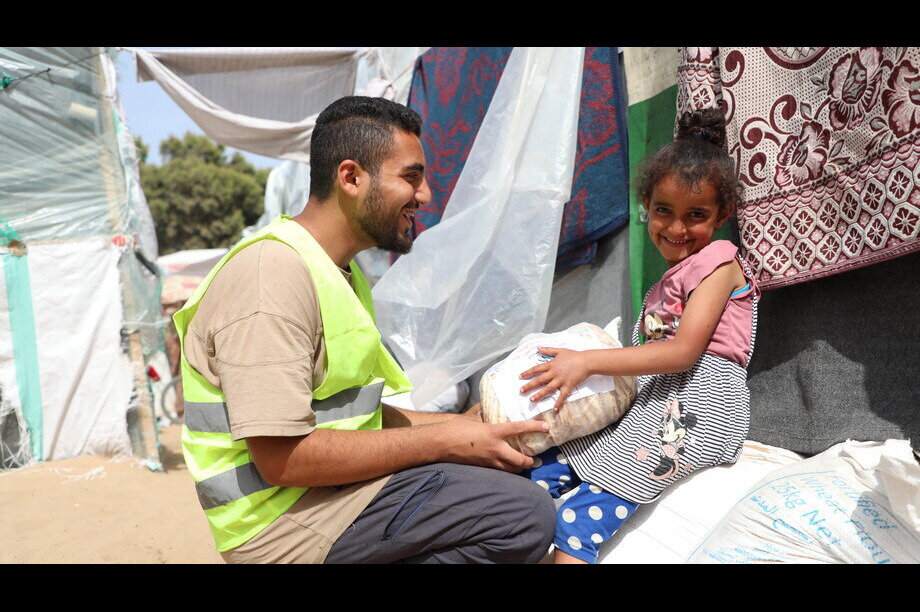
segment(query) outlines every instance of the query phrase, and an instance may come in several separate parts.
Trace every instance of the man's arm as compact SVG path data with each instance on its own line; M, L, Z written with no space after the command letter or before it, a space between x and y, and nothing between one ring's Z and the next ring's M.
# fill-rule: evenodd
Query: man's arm
M509 447L504 438L528 432L548 431L548 424L540 421L527 421L487 424L474 419L455 416L438 423L378 430L349 431L317 429L305 436L289 437L271 437L265 436L246 438L253 460L263 478L272 485L306 487L351 484L415 466L442 461L488 467L514 472L532 467L533 459Z
M481 413L481 404L476 404L463 413L436 413L401 409L386 404L384 398L383 409L383 429L440 423L459 417L471 418L482 422Z

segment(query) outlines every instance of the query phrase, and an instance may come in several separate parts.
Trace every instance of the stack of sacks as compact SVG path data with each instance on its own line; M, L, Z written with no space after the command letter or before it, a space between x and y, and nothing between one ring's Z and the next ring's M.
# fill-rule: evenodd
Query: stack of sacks
M517 450L531 456L564 442L595 432L618 420L632 404L637 391L637 382L634 376L590 376L572 391L559 411L553 410L559 391L532 403L529 398L532 393L521 394L520 389L526 382L519 377L521 373L551 358L537 351L537 347L553 347L580 350L623 348L618 339L619 316L603 329L589 323L579 323L563 331L551 334L531 334L523 338L516 349L507 357L487 370L480 381L481 404L484 422L495 423L533 419L545 421L551 426L547 433L530 433L509 438L507 443Z
M846 442L838 444L818 455L770 473L754 486L731 510L690 556L689 563L838 563L863 564L920 563L920 469L907 440L889 440L885 442Z
M920 562L920 468L906 440L891 440L884 442L844 442L806 460L787 450L747 441L737 464L699 471L667 489L655 503L642 505L600 549L599 563L822 563L879 564Z

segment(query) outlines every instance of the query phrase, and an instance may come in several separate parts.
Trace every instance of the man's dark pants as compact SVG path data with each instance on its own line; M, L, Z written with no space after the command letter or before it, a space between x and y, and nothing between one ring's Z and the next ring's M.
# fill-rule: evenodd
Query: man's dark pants
M356 520L331 547L324 563L537 563L547 554L555 531L555 505L546 491L523 476L494 469L448 463L437 463L408 469L393 475L388 482Z

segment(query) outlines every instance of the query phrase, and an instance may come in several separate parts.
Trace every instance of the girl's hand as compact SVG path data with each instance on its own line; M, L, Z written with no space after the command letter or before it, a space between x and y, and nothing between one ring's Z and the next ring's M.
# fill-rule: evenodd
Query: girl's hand
M559 395L553 409L557 411L563 406L567 397L577 385L587 378L589 374L587 359L581 352L568 349L545 347L538 347L539 352L554 357L549 361L529 369L521 374L520 378L524 379L534 377L521 388L521 393L526 393L538 387L544 387L530 398L531 402L535 402L559 389Z

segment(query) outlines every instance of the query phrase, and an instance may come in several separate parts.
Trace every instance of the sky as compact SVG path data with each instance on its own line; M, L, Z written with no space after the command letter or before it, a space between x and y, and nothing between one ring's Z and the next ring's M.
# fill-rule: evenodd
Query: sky
M119 94L130 130L135 136L139 136L149 148L148 163L160 164L159 143L172 135L182 137L187 131L199 135L205 134L165 92L155 81L141 83L137 82L133 55L127 51L119 51L116 63ZM277 167L283 160L257 155L244 151L240 151L253 166L260 169ZM238 149L226 147L229 156ZM144 49L154 49L149 47L140 47ZM165 49L173 47L157 47Z

